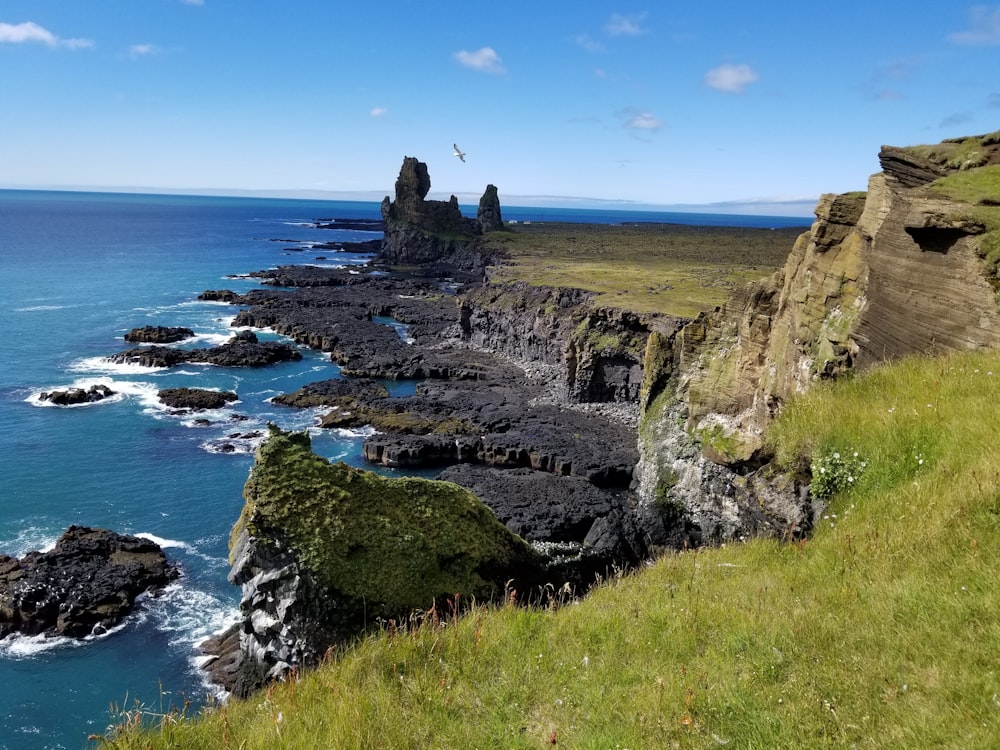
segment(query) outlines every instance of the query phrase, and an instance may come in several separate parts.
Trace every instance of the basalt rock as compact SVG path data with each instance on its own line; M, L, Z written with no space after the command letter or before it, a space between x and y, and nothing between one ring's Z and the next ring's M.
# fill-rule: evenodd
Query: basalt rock
M223 408L230 403L238 400L237 394L232 392L218 391L194 388L180 387L159 390L157 395L159 400L167 406L175 409L196 410L210 410Z
M316 664L329 647L347 642L378 622L401 618L449 599L488 601L503 596L509 584L525 591L546 581L544 558L497 521L490 510L466 490L452 484L412 478L388 479L341 464L332 464L312 452L307 434L287 434L272 428L271 437L260 447L244 492L246 504L233 535L231 580L242 587L240 643L246 669L273 680L292 669Z
M491 184L489 184L479 202L477 213L477 222L482 233L500 230L504 227L497 187Z
M0 556L0 638L13 634L63 636L78 638L101 633L118 624L130 611L141 594L160 590L178 576L177 569L169 563L159 546L148 540L100 529L72 525L49 552L31 552L19 560L8 556Z
M417 265L430 264L449 258L475 255L478 248L478 239L483 232L503 227L496 187L488 186L481 200L476 220L463 217L456 197L452 195L449 201L426 200L431 184L426 164L413 157L405 157L395 184L395 200L386 196L381 205L384 233L378 260L391 265Z
M39 399L60 406L74 406L101 401L116 394L114 390L103 384L95 384L87 388L71 388L39 393Z
M134 328L124 335L124 340L131 343L146 343L161 344L174 343L194 336L193 329L181 327L145 326L140 328Z
M110 362L120 364L136 364L147 367L171 367L184 363L205 363L233 367L261 367L281 362L298 360L302 358L301 353L291 345L281 342L260 342L252 331L241 331L224 344L217 347L196 349L181 349L156 345L131 349L107 357Z

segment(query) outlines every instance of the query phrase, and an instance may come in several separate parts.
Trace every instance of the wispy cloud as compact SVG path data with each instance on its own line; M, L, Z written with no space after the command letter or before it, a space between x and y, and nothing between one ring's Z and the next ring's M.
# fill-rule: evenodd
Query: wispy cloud
M957 112L943 119L940 124L941 128L955 127L960 125L964 125L974 120L974 118L971 113L965 112Z
M200 6L204 5L204 0L181 0L182 4L190 5L195 6Z
M742 93L748 85L757 81L760 76L747 64L723 64L707 72L704 78L704 84L711 88L724 93Z
M611 36L636 36L647 33L642 24L648 14L645 12L637 14L630 14L626 15L614 13L607 22L604 27L605 32Z
M996 45L1000 44L1000 6L994 7L983 5L975 5L969 11L969 28L963 31L951 33L947 38L953 43L961 45L979 46Z
M387 115L389 111L387 107L376 106L371 109L369 113L371 117L376 118L381 117Z
M88 48L93 46L93 42L87 39L75 38L66 39L59 37L38 24L31 21L17 24L0 23L0 43L10 43L14 44L27 43L40 43L50 47L62 47L72 49Z
M129 47L128 56L131 59L137 59L157 54L160 52L160 48L154 44L145 43L143 44L136 44Z
M619 115L624 118L623 126L627 129L632 130L648 132L654 132L659 130L666 124L659 118L650 112L631 108L620 111Z
M988 96L987 106L991 108L1000 108L1000 92L993 92Z
M586 34L579 34L574 40L576 44L588 52L595 53L603 52L605 48L603 44Z
M460 64L471 69L492 74L501 74L505 72L500 56L490 47L483 47L477 50L473 51L460 50L452 55Z

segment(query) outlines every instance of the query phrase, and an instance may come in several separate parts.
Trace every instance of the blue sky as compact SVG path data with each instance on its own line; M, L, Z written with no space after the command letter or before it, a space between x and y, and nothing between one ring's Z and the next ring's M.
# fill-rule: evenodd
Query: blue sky
M507 203L543 203L555 196L667 205L814 199L822 193L864 189L882 144L911 145L1000 129L1000 5L953 0L853 0L824 4L788 0L609 3L584 0L488 3L387 0L361 3L312 0L3 0L0 4L0 187L78 187L237 191L339 191L350 197L377 197L390 192L404 154L428 162L434 194L478 195L491 182ZM454 142L468 154L465 164L451 155Z

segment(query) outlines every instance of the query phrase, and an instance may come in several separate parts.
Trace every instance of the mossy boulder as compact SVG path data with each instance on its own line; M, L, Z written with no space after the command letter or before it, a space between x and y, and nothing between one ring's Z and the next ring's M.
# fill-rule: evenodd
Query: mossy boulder
M486 600L503 595L508 584L524 591L539 585L544 567L541 556L497 520L492 511L470 492L454 484L415 478L389 478L324 459L312 452L308 433L289 434L272 427L269 439L259 447L244 493L246 503L233 535L231 580L243 585L243 651L278 677L287 668L316 661L326 649L361 633L368 625L427 609L447 598Z

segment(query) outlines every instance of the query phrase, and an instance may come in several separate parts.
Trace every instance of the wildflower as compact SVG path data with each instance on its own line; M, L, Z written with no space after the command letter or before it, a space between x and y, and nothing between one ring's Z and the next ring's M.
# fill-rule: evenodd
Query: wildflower
M582 661L584 668L589 668L589 657L585 655Z

